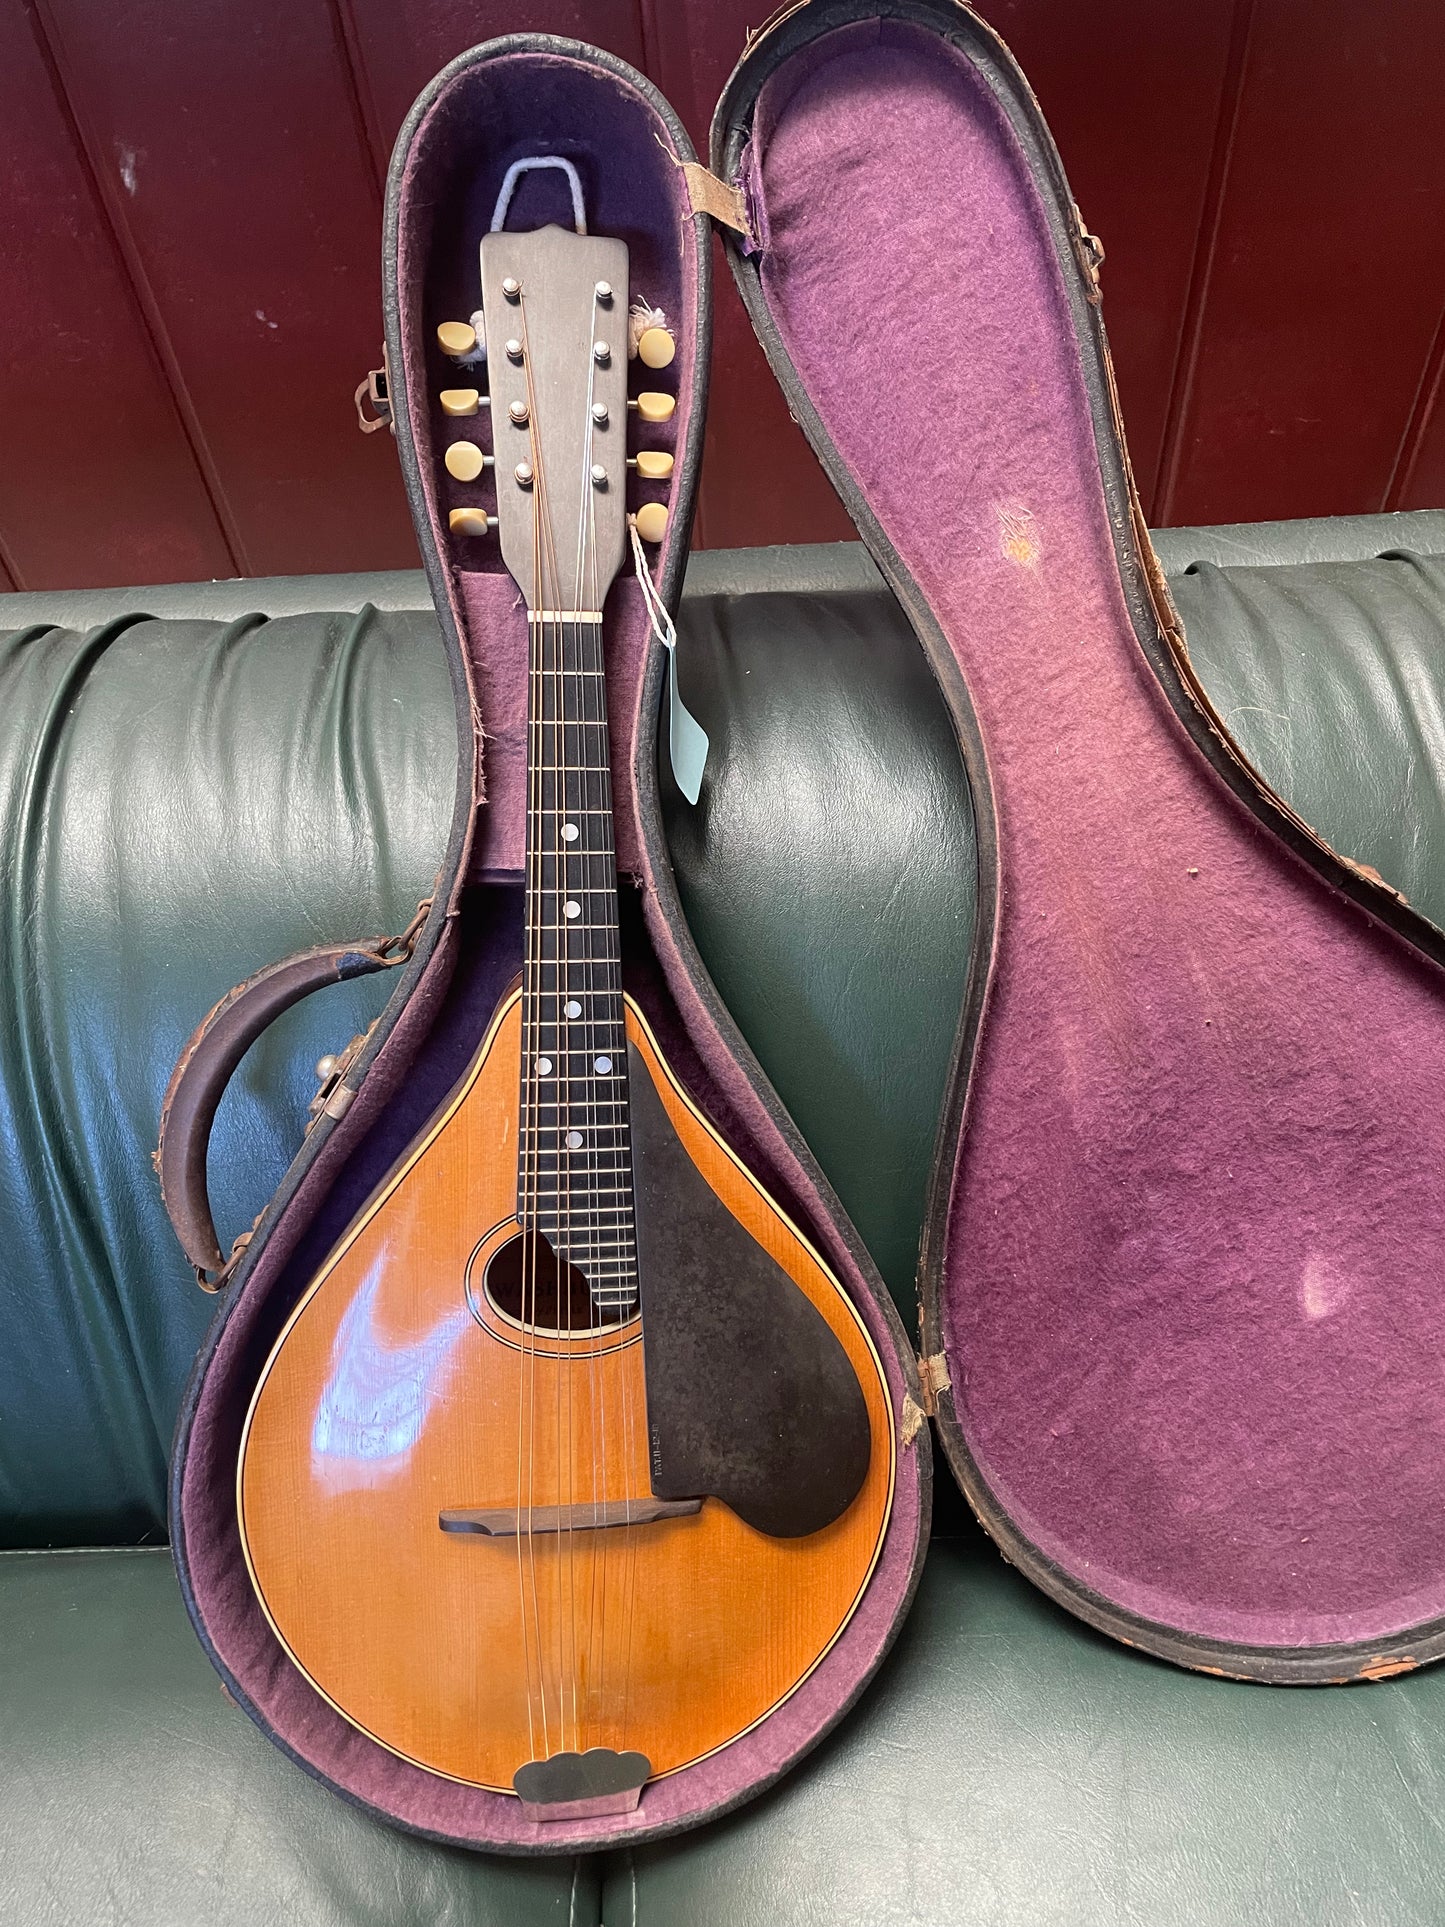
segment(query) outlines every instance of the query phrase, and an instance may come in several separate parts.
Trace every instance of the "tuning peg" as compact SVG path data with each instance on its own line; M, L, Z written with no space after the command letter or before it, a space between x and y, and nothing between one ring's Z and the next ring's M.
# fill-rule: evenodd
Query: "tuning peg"
M637 347L638 358L649 368L658 369L666 367L673 361L676 351L676 345L672 334L666 327L654 325L644 330L638 338Z
M634 457L628 459L628 467L646 480L664 480L671 476L674 468L674 457L671 452L659 450L642 450Z
M474 354L478 345L476 330L470 323L447 321L438 325L436 332L438 343L449 357L460 359Z
M455 535L484 536L490 531L493 519L482 509L469 506L452 508L449 514L449 529Z
M463 440L450 444L445 451L444 460L447 470L456 480L467 482L475 481L493 460L474 443Z
M481 396L476 388L457 388L440 390L439 400L444 413L452 417L467 417L477 414L481 407L489 405L489 397Z
M668 511L662 503L650 502L637 509L634 519L637 530L642 539L650 544L657 544L662 540L668 525Z
M646 391L629 400L628 408L638 413L642 420L652 423L664 423L671 419L676 407L676 397L665 393Z

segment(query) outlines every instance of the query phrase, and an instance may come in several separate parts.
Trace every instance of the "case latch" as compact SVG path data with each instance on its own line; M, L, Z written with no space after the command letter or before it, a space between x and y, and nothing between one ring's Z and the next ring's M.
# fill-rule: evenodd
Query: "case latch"
M336 1120L345 1115L357 1093L356 1088L345 1082L347 1074L365 1046L375 1027L375 1021L366 1031L355 1036L339 1056L325 1056L317 1062L316 1071L321 1083L308 1109L309 1121L306 1128L308 1133L323 1116Z
M394 435L395 429L389 397L388 371L383 353L383 367L371 370L355 391L355 404L361 433L369 435L388 427Z

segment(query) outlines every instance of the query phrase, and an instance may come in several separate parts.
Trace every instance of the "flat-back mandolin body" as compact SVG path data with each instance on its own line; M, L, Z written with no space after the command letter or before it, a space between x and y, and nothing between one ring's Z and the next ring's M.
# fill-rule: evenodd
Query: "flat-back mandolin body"
M635 1091L644 1076L659 1100L656 1116L741 1233L817 1317L794 1355L806 1370L810 1343L825 1375L844 1361L864 1409L865 1456L843 1471L859 1492L836 1521L798 1537L764 1533L716 1497L656 1501L663 1445L649 1430L642 1316L587 1329L585 1297L554 1263L536 1289L536 1318L524 1321L515 1290L517 1098L522 1030L521 992L505 998L462 1085L369 1203L293 1314L260 1382L247 1420L238 1497L246 1555L265 1610L294 1661L327 1699L378 1742L436 1773L506 1791L526 1760L599 1748L641 1752L658 1775L726 1745L786 1698L835 1641L869 1580L887 1521L894 1469L886 1385L865 1327L813 1249L722 1142L670 1072L636 1006L627 1011ZM757 1331L755 1398L765 1409L777 1369L780 1330ZM771 1415L748 1409L749 1384L725 1383L743 1438ZM818 1426L800 1474L838 1453L835 1427ZM818 1377L790 1389L814 1402ZM735 1280L722 1268L715 1285L726 1296ZM712 1386L677 1387L705 1401Z

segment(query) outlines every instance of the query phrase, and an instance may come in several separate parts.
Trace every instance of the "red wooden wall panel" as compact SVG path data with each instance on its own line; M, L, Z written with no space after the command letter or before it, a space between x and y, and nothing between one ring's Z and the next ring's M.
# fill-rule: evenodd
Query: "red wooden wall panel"
M1199 289L1191 363L1184 371L1177 445L1160 507L1164 519L1181 522L1335 513L1380 505L1387 497L1445 298L1445 143L1441 142L1440 103L1445 94L1445 10L1438 0L1394 0L1362 9L1355 0L1261 0L1251 9L1237 109L1229 134L1217 219Z
M1054 0L1003 0L988 12L991 22L1009 43L1041 101L1083 216L1107 249L1103 272L1104 310L1140 493L1147 506L1154 497L1184 326L1198 235L1206 207L1211 157L1227 84L1234 0L1191 0L1191 4L1140 6L1137 0L1100 0L1084 8Z
M233 562L133 295L34 21L26 11L13 5L0 7L0 305L5 321L0 344L0 557L9 586L98 586L116 582L196 578L233 572Z
M1409 509L1437 506L1445 501L1445 403L1445 315L1443 313L1430 363L1423 378L1411 429L1403 441L1396 475L1387 507Z
M674 103L703 152L716 94L768 0L246 0L0 1L0 291L9 323L0 357L0 587L374 566L415 559L390 438L357 436L349 396L379 344L379 195L392 139L414 95L452 55L498 32L541 29L591 39L643 67ZM1040 94L1086 219L1106 243L1105 308L1145 509L1160 522L1430 505L1445 500L1445 148L1438 140L1438 103L1445 88L1445 5L1435 0L1194 0L1188 8L1145 0L983 0ZM850 529L767 372L719 255L713 387L697 537L705 545L844 537Z
M473 0L408 0L338 0L354 50L364 110L383 170L395 137L411 105L428 81L458 54L492 37L519 32L544 32L586 40L642 68L645 58L637 0Z
M106 209L123 238L133 279L149 314L240 570L261 575L414 559L395 464L371 460L357 433L350 392L376 356L379 337L378 195L330 0L186 0L120 0L102 9L85 0L39 0Z

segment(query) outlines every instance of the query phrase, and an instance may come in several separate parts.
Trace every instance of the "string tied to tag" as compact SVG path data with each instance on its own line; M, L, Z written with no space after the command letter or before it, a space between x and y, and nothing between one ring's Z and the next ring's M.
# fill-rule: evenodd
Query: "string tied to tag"
M677 636L673 618L657 592L634 520L628 520L636 573L650 617L653 634L667 651L670 758L674 777L680 791L693 806L698 803L709 747L708 735L684 704L680 693L677 670Z

